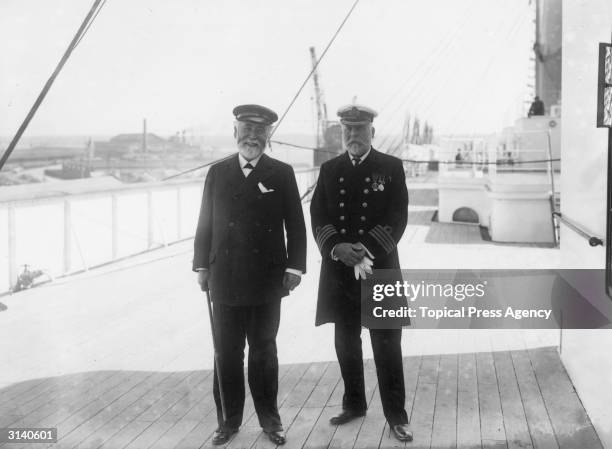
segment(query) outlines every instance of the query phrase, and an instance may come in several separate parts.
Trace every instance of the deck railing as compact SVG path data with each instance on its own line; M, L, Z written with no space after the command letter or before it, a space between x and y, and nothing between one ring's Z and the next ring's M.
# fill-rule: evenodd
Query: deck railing
M203 179L133 184L88 193L13 201L0 203L0 293L10 291L26 264L32 269L44 270L52 278L81 271L193 237L199 212ZM304 193L316 180L318 169L295 170L300 193Z

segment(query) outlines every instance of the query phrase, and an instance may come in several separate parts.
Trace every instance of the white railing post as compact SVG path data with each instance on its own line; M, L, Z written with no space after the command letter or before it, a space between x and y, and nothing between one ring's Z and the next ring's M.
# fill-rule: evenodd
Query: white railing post
M147 242L148 240L147 247L148 249L152 248L154 240L154 224L153 195L152 190L148 188L147 193Z
M112 247L111 260L117 259L118 255L118 246L119 242L118 237L118 210L117 212L118 205L118 201L117 194L113 193L111 196L111 231Z
M9 286L11 290L14 286L19 274L17 263L16 244L15 206L9 206L7 211L8 221L8 266Z
M182 237L182 222L181 218L182 214L182 209L181 198L182 200L181 190L180 186L177 186L176 195L177 193L177 199L176 197L177 205L176 209L177 213L176 219L177 229L177 240L180 240Z
M64 242L63 249L63 274L68 273L71 268L72 238L71 204L70 199L64 199L64 234L63 238Z

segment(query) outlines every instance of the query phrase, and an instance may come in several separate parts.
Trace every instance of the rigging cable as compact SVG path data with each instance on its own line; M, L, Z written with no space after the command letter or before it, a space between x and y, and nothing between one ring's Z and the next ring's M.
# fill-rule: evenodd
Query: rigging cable
M205 164L196 167L170 176L162 179L161 182L166 181L183 175L187 173L193 172L209 166L219 162L222 162L231 158L235 156L232 154L227 156L208 162Z
M91 8L55 69L50 77L45 84L43 88L9 145L0 159L0 171L8 159L43 101L63 67L91 24L93 20L101 8L100 5L103 0L95 0Z
M316 62L308 75L304 80L302 84L296 93L288 106L275 126L272 131L268 139L269 141L273 135L278 128L293 105L322 60L340 32L348 19L359 2L359 0L355 0L355 1L343 20L327 45Z
M481 87L494 61L499 54L499 52L489 60L479 78L473 85L472 89L466 90L471 95L461 105L453 110L456 114L451 122L455 123L455 118L460 117L465 111L463 110L467 105L468 100L473 100L474 96L470 93L478 90L478 98L482 97L484 93L484 88L477 89L477 85ZM489 47L493 50L499 46L503 42L508 41L512 41L523 18L523 12L519 11L514 22L506 31L505 38L499 39L500 44L494 41L489 41ZM446 77L443 85L433 96L428 102L424 110L428 115L434 104L445 90L444 87L450 82L450 77ZM402 136L397 136L388 143L387 151L397 148ZM381 151L384 145L387 141L390 135L387 136L380 145ZM454 73L454 67L447 70L451 73ZM502 19L499 28L503 25L506 20Z
M289 104L268 137L268 142L271 142L272 137L306 85L327 52L359 2L359 0L355 0L355 1L336 31L306 78ZM168 180L199 169L230 158L234 156L231 155L208 163L171 176L163 179L162 181Z
M466 98L464 102L459 104L449 115L450 116L446 123L448 129L457 128L460 124L464 123L466 113L468 109L477 110L483 106L483 100L490 98L486 96L487 91L486 87L492 84L494 86L502 86L507 85L500 80L508 79L509 83L513 79L510 72L506 71L502 79L491 80L487 81L487 76L491 69L492 65L498 61L501 57L506 56L506 53L500 52L492 52L492 56L480 74L480 78L476 79L476 82L472 82L471 92L476 92L476 96ZM504 42L513 42L520 31L528 22L524 12L529 12L527 7L520 11L511 27L506 31ZM450 137L455 136L452 133Z
M410 94L403 100L396 110L410 99L412 103L423 103L427 112L427 114L422 114L426 117L433 106L434 103L445 90L440 85L440 88L433 91L427 91L419 92L415 84L414 89L416 92L413 99ZM387 143L387 151L390 151L397 143L401 138L401 136L395 138L392 134L378 133L386 136L385 137L379 147L382 151ZM502 29L503 26L507 21L505 17L500 17L499 24L493 28L496 29ZM493 40L486 40L492 52L496 48L497 48ZM455 73L455 68L445 67L443 72L450 73ZM516 21L508 30L507 33L511 34L516 25ZM452 77L446 77L443 84L447 86ZM454 66L460 66L460 61L457 59L454 60ZM517 21L521 18L522 12L520 12L517 16ZM386 142L390 140L392 142Z
M407 76L399 88L389 98L378 112L381 116L394 101L400 98L401 102L394 108L393 116L395 116L398 110L404 106L409 99L412 100L411 95L417 95L421 90L418 85L426 79L433 68L438 69L444 62L448 54L453 52L453 47L458 40L457 37L461 35L473 16L475 3L472 3L471 7L466 8L466 12L461 21L457 21L456 27L442 39L438 40L438 46L423 61L416 65L411 74ZM377 133L381 136L386 136L388 132L386 128L394 128L387 120L379 129L377 126ZM402 99L399 95L412 80L413 82L408 93ZM449 73L453 71L444 69ZM411 100L411 104L416 103ZM378 147L382 147L381 143Z
M433 68L443 67L442 73L457 74L457 69L461 67L462 61L458 58L454 58L451 66L442 66L446 61L440 57L438 66L430 66L423 78L413 86L413 92L408 95L394 111L398 111L409 99L413 105L413 109L418 105L422 103L426 105L425 101L432 91L435 98L445 91L440 85L438 89L431 91L418 88L419 84L430 76ZM395 144L399 139L390 133L386 135L385 140L380 144L381 150L387 141L391 139L387 147L387 151L390 151ZM453 46L449 48L454 52L461 51L460 41L453 38L453 45L459 45L459 49L455 50ZM444 85L448 84L454 77L447 75L444 79ZM495 28L502 26L505 21L505 17L501 17L499 25ZM415 119L420 115L425 117L428 115L421 110L421 114L415 114ZM468 13L466 17L471 17L471 12ZM462 26L461 31L466 27ZM393 119L388 122L393 123ZM431 104L432 100L427 103ZM435 69L434 73L438 72ZM419 110L418 106L416 109ZM467 21L464 25L468 23Z
M275 140L271 140L270 142L299 149L307 150L311 151L324 153L337 155L339 153L332 151L326 150L319 148L305 147L307 146L298 145L286 142L279 141Z
M79 45L82 39L84 38L88 31L91 26L96 19L100 11L101 11L105 4L107 0L102 0L101 4L100 5L97 9L95 13L87 26L84 30L79 39L75 44L75 48Z

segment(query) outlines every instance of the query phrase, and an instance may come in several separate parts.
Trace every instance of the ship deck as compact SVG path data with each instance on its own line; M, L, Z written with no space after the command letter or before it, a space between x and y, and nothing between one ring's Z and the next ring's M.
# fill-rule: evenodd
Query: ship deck
M216 422L211 393L212 346L205 301L190 270L192 241L185 241L0 299L8 308L0 313L0 427L58 427L58 448L191 448L208 447ZM444 330L406 329L402 339L408 410L416 440L405 447L423 448L532 447L539 448L601 448L601 444L558 356L559 331L535 330ZM380 405L369 338L363 338L367 388L371 408L366 418L336 428L327 421L341 406L342 385L334 352L332 326L313 327L320 256L310 235L308 270L295 293L283 300L281 324L277 340L280 364L279 405L288 437L287 447L398 447L398 442L388 435ZM484 239L477 225L445 225L431 220L435 212L436 192L427 182L412 186L409 224L399 249L402 268L553 268L559 265L559 251L553 248L494 244ZM261 434L251 400L247 401L242 429L227 447L244 448L272 446ZM27 445L0 445L3 449Z
M370 411L367 416L342 426L332 426L327 420L341 409L343 388L337 362L323 362L280 365L278 404L288 439L286 448L562 448L602 448L601 444L562 365L555 347L528 350L416 356L404 358L407 400L406 405L415 439L412 443L400 443L390 436L381 409L373 361L365 360L366 388ZM0 427L57 427L60 440L53 448L208 448L216 425L210 370L162 372L158 371L104 370L22 382L0 391L2 401ZM250 396L246 402L243 426L225 448L274 448L259 428ZM6 444L4 448L27 447L19 444ZM39 443L30 447L45 447Z

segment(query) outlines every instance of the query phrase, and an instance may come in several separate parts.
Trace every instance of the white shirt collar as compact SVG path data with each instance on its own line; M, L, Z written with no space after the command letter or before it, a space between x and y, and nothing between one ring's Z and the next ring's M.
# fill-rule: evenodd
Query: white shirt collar
M244 169L244 165L250 162L250 164L255 168L257 164L263 155L263 153L254 159L250 161L248 161L241 155L243 154L238 153L238 156L241 169Z
M367 158L371 151L371 147L368 151L359 158L359 163L361 164ZM349 152L349 157L351 161L352 164L353 162L353 157Z

